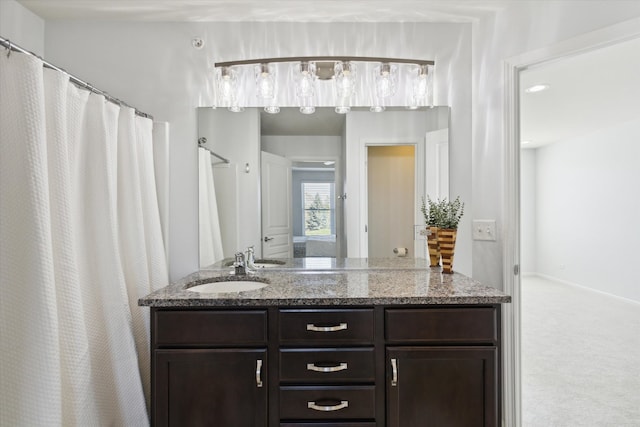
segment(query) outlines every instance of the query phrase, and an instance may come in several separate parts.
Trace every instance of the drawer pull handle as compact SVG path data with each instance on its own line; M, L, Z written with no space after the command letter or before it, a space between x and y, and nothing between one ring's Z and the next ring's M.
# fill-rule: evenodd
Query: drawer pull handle
M327 373L336 372L346 370L348 369L348 364L343 362L335 366L324 367L315 365L315 363L308 363L307 366L307 370L311 371Z
M339 325L331 326L317 326L314 324L307 324L306 327L307 331L326 332L332 332L336 331L347 330L348 327L347 323L340 323Z
M398 359L392 358L391 361L392 371L392 375L391 386L397 386L398 377L397 360Z
M342 401L337 405L333 405L329 406L317 405L315 401L314 403L312 400L312 402L308 402L308 408L313 410L325 412L336 411L346 408L349 406L348 401Z
M256 369L255 373L256 379L256 384L258 388L259 388L263 387L263 383L261 379L261 373L263 361L259 358L256 363Z

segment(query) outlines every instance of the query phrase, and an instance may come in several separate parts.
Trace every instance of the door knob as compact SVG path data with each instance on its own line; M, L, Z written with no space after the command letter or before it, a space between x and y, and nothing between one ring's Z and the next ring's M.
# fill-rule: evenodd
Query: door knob
M264 242L267 242L273 240L274 238L266 236L264 238Z

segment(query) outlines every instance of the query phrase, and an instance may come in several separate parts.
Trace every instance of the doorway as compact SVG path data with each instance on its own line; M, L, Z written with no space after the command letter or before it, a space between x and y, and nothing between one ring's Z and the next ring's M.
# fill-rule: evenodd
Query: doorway
M505 185L505 225L503 258L505 291L512 296L512 304L505 305L503 316L503 334L505 338L504 379L505 389L503 405L505 409L505 422L510 425L521 425L522 415L521 383L523 379L521 371L522 350L521 341L521 307L523 303L520 279L521 256L520 252L521 234L525 232L520 223L520 209L521 185L520 181L521 157L520 100L521 96L520 80L521 72L556 61L560 62L570 57L640 37L636 20L635 24L630 21L588 33L546 48L517 56L505 61L505 130L506 140Z
M637 223L640 196L626 186L640 180L639 158L640 108L636 103L640 93L637 77L640 72L640 38L593 50L520 72L520 107L521 149L520 153L522 342L522 403L523 425L577 425L583 423L586 409L593 425L640 423L640 363L635 355L640 351L640 293L636 285L640 280L640 270L633 267L640 252L640 227ZM625 225L625 237L612 242L608 233L597 233L610 218ZM583 81L592 81L591 72L597 72L600 82L589 89L589 95L598 103L585 103Z
M415 204L415 145L368 146L367 152L368 254L369 258L388 258L398 256L408 256L413 257L414 240L413 236Z

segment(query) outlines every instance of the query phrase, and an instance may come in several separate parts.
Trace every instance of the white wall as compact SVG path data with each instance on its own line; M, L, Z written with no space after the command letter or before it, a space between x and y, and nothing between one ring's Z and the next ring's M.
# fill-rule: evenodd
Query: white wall
M0 37L7 39L23 48L36 54L42 57L44 56L45 32L45 21L41 18L14 0L0 0Z
M45 50L47 59L85 80L163 121L170 122L171 152L170 275L173 280L198 269L197 192L197 119L196 106L211 104L211 68L214 62L252 58L322 54L337 55L379 56L436 59L436 104L452 106L451 192L471 204L471 24L391 23L165 23L116 22L47 21ZM460 253L456 255L460 266L471 264L470 237L459 236ZM191 40L196 35L206 42L202 51L191 48ZM296 105L293 98L289 106Z
M472 170L472 184L473 204L468 211L471 217L478 219L497 219L499 231L503 222L504 166L504 152L503 125L504 117L503 60L534 50L550 46L564 40L636 17L640 16L640 1L566 1L562 2L520 1L512 3L504 10L475 24L473 30L473 141L472 154L467 165ZM487 284L501 288L503 283L502 248L502 237L496 242L473 242L473 277ZM451 158L457 158L454 151Z
M640 302L640 263L638 259L640 252L640 192L636 189L640 179L640 119L584 136L546 146L537 150L537 238L536 247L538 273L564 281L577 284Z
M522 274L532 274L537 272L536 253L536 237L537 233L536 226L536 175L537 171L536 164L537 150L533 149L522 149L520 156L520 210L521 214L520 218L521 236L521 270Z

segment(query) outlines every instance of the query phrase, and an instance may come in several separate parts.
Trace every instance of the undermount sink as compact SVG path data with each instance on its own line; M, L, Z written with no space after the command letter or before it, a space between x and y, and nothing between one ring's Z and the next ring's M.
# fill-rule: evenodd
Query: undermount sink
M200 284L188 287L185 289L192 292L207 293L233 293L257 290L265 287L269 284L266 279L256 278L248 278L244 279L238 278L225 278L216 278L210 279L205 283Z
M271 268L280 266L285 265L285 262L280 260L270 259L258 259L254 262L253 266L256 268ZM225 267L229 267L234 265L234 261L230 261L226 263L225 262Z
M285 262L272 262L269 260L259 260L253 263L254 267L259 268L268 268L277 267L285 264L283 263Z

